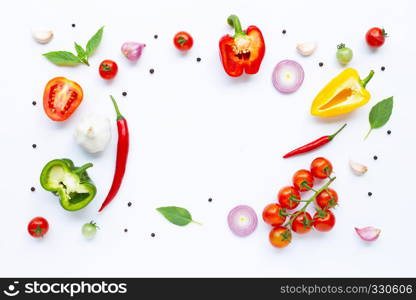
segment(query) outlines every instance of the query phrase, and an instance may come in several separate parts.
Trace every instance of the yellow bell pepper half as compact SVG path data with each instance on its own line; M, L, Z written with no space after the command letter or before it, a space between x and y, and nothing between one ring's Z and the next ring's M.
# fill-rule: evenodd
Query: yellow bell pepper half
M318 93L313 102L311 108L311 114L315 116L324 117L332 117L348 113L364 105L369 101L371 96L369 92L365 89L366 85L374 75L374 71L371 71L369 75L365 79L361 80L357 71L351 68L347 68L334 78Z

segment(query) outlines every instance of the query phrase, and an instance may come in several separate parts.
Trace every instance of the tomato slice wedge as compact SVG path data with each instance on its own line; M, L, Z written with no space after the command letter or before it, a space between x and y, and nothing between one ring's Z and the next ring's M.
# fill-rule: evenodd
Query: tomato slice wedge
M63 77L57 77L50 80L47 84L44 90L43 99L43 105L45 112L49 118L55 121L64 121L69 118L81 103L83 98L83 90L79 84Z

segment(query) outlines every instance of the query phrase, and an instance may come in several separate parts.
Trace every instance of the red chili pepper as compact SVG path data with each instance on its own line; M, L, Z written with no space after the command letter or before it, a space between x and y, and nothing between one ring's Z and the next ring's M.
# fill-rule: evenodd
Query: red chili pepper
M222 63L225 71L229 76L236 77L242 75L243 70L248 74L253 74L257 73L265 53L265 43L261 31L255 26L250 26L244 31L242 30L239 18L235 15L230 15L227 20L228 24L234 28L235 32L234 36L226 35L221 38L219 45Z
M332 135L328 136L325 136L321 137L314 141L298 148L284 155L283 158L287 158L293 156L303 153L308 152L324 145L331 141L335 136L345 128L347 124L344 124L339 130Z
M117 151L116 166L113 181L110 190L99 211L100 212L111 202L118 192L122 182L123 177L125 172L128 154L129 146L129 135L127 123L126 119L122 116L119 110L116 102L112 95L110 96L115 108L117 115L118 139Z

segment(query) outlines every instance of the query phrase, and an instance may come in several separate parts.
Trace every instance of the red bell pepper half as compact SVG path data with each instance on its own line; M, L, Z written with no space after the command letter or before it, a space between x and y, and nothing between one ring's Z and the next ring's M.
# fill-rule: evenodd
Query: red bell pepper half
M237 77L242 75L243 71L248 74L253 74L257 73L265 53L265 43L261 31L255 26L250 26L243 32L239 18L235 15L230 15L227 20L228 24L234 28L235 32L234 36L226 35L221 38L219 43L221 59L225 72L230 76Z

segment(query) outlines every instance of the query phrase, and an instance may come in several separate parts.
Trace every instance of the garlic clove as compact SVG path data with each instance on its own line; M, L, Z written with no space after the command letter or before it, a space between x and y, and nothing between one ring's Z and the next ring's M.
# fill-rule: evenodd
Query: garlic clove
M296 48L299 53L304 56L308 56L312 54L316 49L317 47L317 43L313 42L305 42L297 45Z
M36 29L32 31L32 36L38 43L45 44L49 42L53 37L53 33L52 30L46 29Z
M371 226L367 226L369 227L359 228L354 227L357 233L362 240L371 242L377 240L381 232L381 230L373 227Z
M352 161L350 161L349 164L351 168L356 175L361 175L365 174L368 170L369 169L365 166L356 162Z

